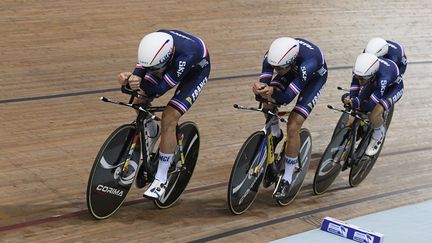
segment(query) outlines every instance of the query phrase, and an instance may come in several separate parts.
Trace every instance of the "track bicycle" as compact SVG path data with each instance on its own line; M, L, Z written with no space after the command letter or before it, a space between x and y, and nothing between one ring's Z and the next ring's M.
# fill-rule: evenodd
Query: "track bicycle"
M329 188L340 172L350 168L349 179L349 183L351 187L357 186L365 179L372 169L384 145L385 137L384 137L379 151L373 156L369 156L365 154L368 145L372 137L373 129L370 124L367 114L351 108L347 106L345 109L337 109L328 104L328 108L342 113L341 117L338 122L331 140L318 164L315 174L313 184L313 188L314 194L318 195L323 193ZM391 122L394 106L389 111L384 114L384 125L387 130ZM349 126L344 126L349 116L355 117L353 123Z
M271 130L271 125L275 122L280 122L287 123L287 119L283 117L290 112L283 111L278 111L278 105L269 101L262 101L258 108L252 107L248 107L235 104L234 108L242 110L254 111L266 114L266 121L263 129L255 132L248 137L241 148L234 162L231 173L228 186L228 206L231 212L236 215L244 213L253 203L257 195L261 182L265 188L275 184L275 191L279 182L281 182L284 169L284 166L281 160L284 151L286 140L284 142L281 151L275 151L273 144L273 136ZM299 153L298 163L294 171L293 178L287 198L280 200L276 200L280 206L285 206L292 202L300 190L309 167L312 148L312 141L310 133L305 127L300 130L301 147ZM271 109L262 108L262 102L273 105Z
M147 127L143 120L147 119L162 120L155 113L164 111L165 106L150 106L150 99L122 85L121 92L131 95L128 103L101 97L101 101L128 107L137 111L137 118L131 123L122 125L115 129L105 141L96 157L88 179L86 198L88 210L96 219L106 219L115 213L123 203L134 181L137 187L141 188L154 180L158 164L158 151L152 151L149 138L146 131ZM153 201L158 208L168 208L174 204L186 187L193 173L198 156L200 143L199 131L195 123L188 121L177 126L177 146L172 164L169 169L165 193L158 199ZM133 99L139 99L144 100L144 104L132 104Z

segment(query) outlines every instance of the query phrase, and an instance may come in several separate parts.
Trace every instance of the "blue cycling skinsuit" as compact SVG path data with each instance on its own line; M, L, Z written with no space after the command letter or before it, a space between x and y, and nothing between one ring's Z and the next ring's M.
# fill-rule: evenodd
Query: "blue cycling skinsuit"
M138 63L133 72L133 74L143 78L140 87L148 96L155 97L161 96L172 88L178 85L174 95L169 102L168 105L174 108L182 115L188 110L197 99L203 88L207 83L210 71L210 57L205 44L201 39L188 33L177 30L160 30L157 32L162 32L172 35L174 42L174 54L164 73L160 75L148 71Z
M260 79L260 82L276 87L272 96L279 104L289 104L298 94L299 96L293 111L301 115L306 119L309 115L316 104L319 98L322 89L327 79L327 67L324 56L319 47L308 41L300 38L295 38L299 43L299 53L292 68L285 75L276 75L272 80L274 68L267 62L267 52L264 57Z
M388 40L386 40L389 46L387 54L381 57L384 58L389 59L396 63L399 69L399 72L401 76L405 73L407 65L407 60L403 47L399 44L395 42Z
M386 110L390 109L403 95L404 87L403 81L400 75L398 66L391 60L383 58L379 58L380 65L378 71L375 75L374 79L363 87L361 87L357 78L353 75L349 96L353 99L352 102L354 108L367 112L371 112L378 103Z

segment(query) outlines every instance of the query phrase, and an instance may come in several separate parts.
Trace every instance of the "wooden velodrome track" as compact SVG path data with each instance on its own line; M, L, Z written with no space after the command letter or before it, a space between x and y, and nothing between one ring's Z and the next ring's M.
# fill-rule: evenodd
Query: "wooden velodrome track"
M134 241L149 242L209 240L232 241L268 241L315 228L324 216L346 219L382 210L432 199L432 150L431 103L432 78L429 71L432 67L432 1L388 1L281 1L127 1L1 0L0 5L0 174L0 242L103 241ZM226 185L234 159L241 145L250 133L262 127L263 117L258 114L233 110L232 103L255 105L250 86L258 76L263 54L274 38L285 35L306 38L322 48L330 68L328 81L319 103L306 123L313 136L313 166L318 161L328 142L339 115L324 108L328 104L338 104L341 93L335 90L337 85L348 86L353 62L371 37L380 36L398 41L404 46L410 63L405 76L405 94L397 106L381 157L367 179L358 188L348 188L347 173L341 174L327 194L312 196L313 167L309 172L302 191L291 205L280 208L271 198L271 189L261 190L255 203L245 215L232 216L226 207ZM137 44L144 34L162 28L180 29L198 35L206 42L212 58L211 78L197 102L182 120L192 120L198 124L202 138L200 155L197 167L187 190L175 206L166 210L157 210L150 201L141 198L142 190L133 189L127 199L128 203L109 219L97 222L86 212L85 193L89 172L95 156L106 137L116 127L133 119L134 113L127 109L98 101L100 95L126 100L127 96L120 94L115 78L118 72L132 69L135 62ZM166 95L155 103L164 105L171 95Z

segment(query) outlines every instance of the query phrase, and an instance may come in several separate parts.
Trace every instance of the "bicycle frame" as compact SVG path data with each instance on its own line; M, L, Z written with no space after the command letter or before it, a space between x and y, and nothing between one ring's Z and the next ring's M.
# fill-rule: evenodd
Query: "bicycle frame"
M352 111L336 109L329 105L328 104L328 108L334 110L341 112L346 113L354 117L354 121L351 125L351 129L350 138L348 141L349 145L349 153L345 158L345 154L340 155L343 158L342 161L348 159L344 165L342 170L346 169L347 166L351 166L358 163L363 156L363 154L356 153L356 150L365 146L367 138L369 138L373 130L369 126L369 120L362 117L364 114L356 110L350 110ZM364 126L367 125L368 127L367 131L360 142L356 148L356 143L358 135L358 130L360 126Z
M120 172L120 176L128 172L128 166L133 154L137 144L140 144L143 158L146 158L144 165L145 171L148 177L148 172L153 178L155 173L155 168L152 168L151 163L151 155L149 139L146 131L148 126L144 123L144 119L152 119L156 121L161 121L161 118L152 113L159 112L164 112L165 106L144 107L146 105L131 104L134 98L144 99L148 101L148 98L141 96L134 91L130 90L123 86L122 87L122 92L131 95L129 103L125 103L120 101L114 100L104 97L99 98L101 101L120 105L129 107L134 109L138 111L137 117L134 122L136 126L137 130L135 134L128 135L128 140L132 138L132 143L129 148L128 154ZM174 155L180 155L181 164L180 168L184 166L185 160L183 149L183 136L180 132L178 124L176 125L177 141L177 148ZM176 170L170 173L170 174L178 172L180 170L178 166L176 166ZM144 143L141 141L145 141Z
M366 145L367 147L367 142L366 142L370 136L372 129L368 126L367 132L362 138L360 142L356 148L355 144L356 145L355 141L357 140L359 127L363 125L360 123L366 123L367 120L360 120L356 118L354 122L353 127L351 138L351 144L349 165L357 164L362 157L364 153L357 153L357 151L362 151L364 146Z
M277 105L270 109L261 108L262 104L261 102L259 108L251 107L247 107L235 104L234 103L234 108L239 109L261 112L268 115L266 117L266 122L264 128L261 130L264 132L265 136L261 145L259 151L258 155L254 161L251 166L252 170L252 175L258 177L264 170L264 164L270 165L274 163L275 159L275 152L273 146L273 136L271 130L271 126L275 121L279 121L287 123L287 119L280 116L290 113L288 112L278 112ZM273 103L270 104L274 105Z

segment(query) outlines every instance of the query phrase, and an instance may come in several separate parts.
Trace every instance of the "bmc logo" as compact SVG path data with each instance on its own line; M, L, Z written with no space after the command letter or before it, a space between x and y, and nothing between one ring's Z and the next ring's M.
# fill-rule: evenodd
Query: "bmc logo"
M163 162L168 162L170 158L170 156L167 156L159 155L159 160Z

